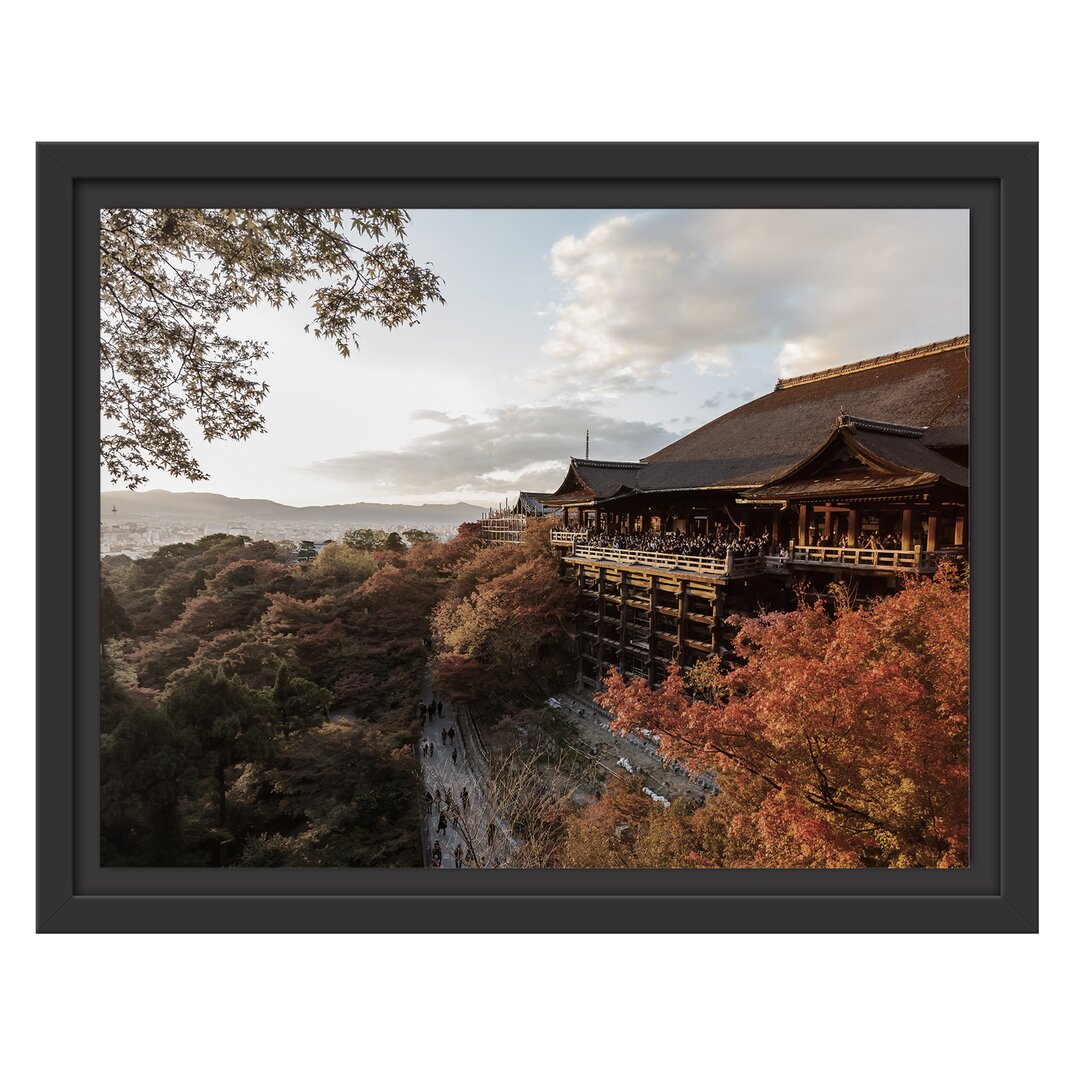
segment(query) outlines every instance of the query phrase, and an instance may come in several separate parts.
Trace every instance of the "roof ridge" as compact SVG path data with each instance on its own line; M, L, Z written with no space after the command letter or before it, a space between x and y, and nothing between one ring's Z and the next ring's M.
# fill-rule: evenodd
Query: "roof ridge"
M779 390L848 374L854 372L920 358L951 350L970 343L970 333L960 336L884 355L797 376L779 379L774 389Z
M643 462L632 462L608 461L571 457L571 463L576 466L583 465L591 467L606 468L640 468Z
M856 430L886 434L909 438L922 438L928 430L927 426L905 425L855 416L841 412L837 422L840 427L846 427Z

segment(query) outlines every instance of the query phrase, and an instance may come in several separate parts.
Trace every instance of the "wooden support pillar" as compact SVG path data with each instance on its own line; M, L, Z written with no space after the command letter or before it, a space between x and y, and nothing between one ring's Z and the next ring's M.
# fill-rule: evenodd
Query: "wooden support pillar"
M808 543L808 505L804 503L799 505L798 516L798 527L797 542L798 546L806 546Z
M902 513L902 537L901 548L905 551L912 551L912 508L909 506L904 506Z
M577 569L577 597L576 644L577 666L577 678L580 685L583 674L584 639L583 635L584 613L584 605L585 569L584 565L579 565Z
M597 603L597 681L602 681L604 673L603 669L605 648L605 629L604 620L606 612L605 605L605 593L606 569L603 565L598 568L597 587L598 598Z
M648 644L649 648L648 671L648 683L651 689L656 683L656 636L658 616L657 611L657 580L654 574L650 578L648 626Z
M627 649L627 625L629 585L628 571L620 571L620 621L619 638L620 642L619 661L619 669L620 675L625 674Z
M723 592L719 585L714 585L714 594L712 602L711 645L711 650L714 655L719 653L721 633L721 626L724 616Z
M963 546L964 542L965 526L965 518L963 514L958 514L955 521L954 536L954 545L959 546Z
M677 631L679 658L680 665L686 661L686 628L689 596L686 590L685 583L680 581L676 591L678 612Z
M778 550L780 543L780 512L779 508L774 508L772 512L771 533L771 550L774 554Z
M833 511L830 507L825 510L824 523L824 538L826 546L832 546L833 528Z
M939 517L938 512L936 509L929 511L928 520L928 526L926 550L930 552L936 551L937 547L938 521Z
M861 511L851 507L848 511L847 542L848 547L854 548L857 544L859 531L861 524Z

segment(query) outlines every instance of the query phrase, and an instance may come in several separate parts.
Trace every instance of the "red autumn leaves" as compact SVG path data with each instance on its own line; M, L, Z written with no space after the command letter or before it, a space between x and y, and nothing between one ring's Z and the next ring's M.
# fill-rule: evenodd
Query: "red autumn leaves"
M722 862L712 858L713 865L774 867L847 866L966 866L968 837L968 592L955 569L943 567L933 580L918 580L896 594L861 608L842 603L834 616L821 603L739 622L735 644L737 663L723 671L715 660L695 668L686 679L675 671L652 692L640 679L624 683L612 671L602 700L624 730L646 728L660 735L663 752L721 776Z

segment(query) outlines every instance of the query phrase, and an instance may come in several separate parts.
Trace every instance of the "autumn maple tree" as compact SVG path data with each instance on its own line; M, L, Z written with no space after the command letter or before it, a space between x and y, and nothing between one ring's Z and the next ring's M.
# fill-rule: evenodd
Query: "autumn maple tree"
M735 662L726 668L714 659L697 666L685 677L674 668L662 684L651 691L640 678L625 682L612 671L601 699L623 731L647 729L660 737L662 752L719 776L724 814L723 865L777 867L954 867L968 864L968 591L957 569L943 564L933 579L918 579L894 595L857 608L838 593L835 615L821 602L801 605L796 611L736 620Z
M435 672L436 683L455 696L474 701L484 698L504 703L552 692L554 677L566 660L560 645L565 641L574 603L573 587L560 577L558 564L546 539L546 530L541 523L530 523L523 548L481 548L455 566L443 600L435 608L431 621L439 649Z
M113 479L135 489L153 468L194 482L207 479L180 424L192 416L206 439L244 439L265 429L260 407L269 389L256 370L268 353L267 343L233 336L226 328L231 315L264 303L276 308L297 304L296 288L310 282L313 319L305 329L332 342L343 357L356 343L356 322L369 320L388 328L414 324L430 303L442 303L441 280L430 267L415 263L404 241L409 214L401 209L130 209L103 209L100 233L100 353L102 417L110 427L100 440L101 462Z

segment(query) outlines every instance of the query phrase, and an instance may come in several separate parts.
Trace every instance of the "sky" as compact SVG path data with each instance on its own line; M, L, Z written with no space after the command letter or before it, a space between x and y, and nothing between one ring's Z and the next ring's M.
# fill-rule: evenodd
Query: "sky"
M184 427L210 480L195 485L153 473L146 488L205 491L305 505L367 501L399 503L466 501L487 507L515 497L518 490L554 490L565 474L569 456L583 456L589 429L591 458L635 461L752 398L773 390L777 379L948 338L968 332L968 211L941 209L412 209L407 241L414 257L441 274L446 305L429 308L417 326L388 331L372 324L359 325L360 348L346 359L302 329L311 318L304 293L293 310L261 307L233 316L230 333L268 341L272 354L259 371L271 388L263 407L267 431L244 442L204 442L194 425Z

